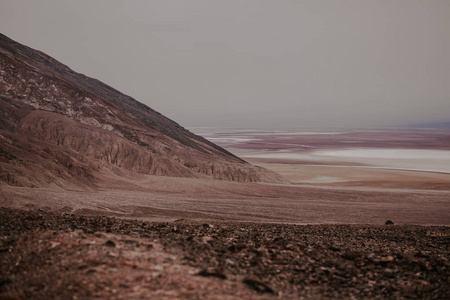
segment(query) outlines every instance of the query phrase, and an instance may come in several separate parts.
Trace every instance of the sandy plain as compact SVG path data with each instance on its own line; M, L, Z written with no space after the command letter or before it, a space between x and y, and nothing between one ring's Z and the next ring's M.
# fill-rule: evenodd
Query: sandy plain
M389 219L396 224L450 225L450 174L443 172L414 171L417 158L406 160L410 165L409 170L402 170L388 165L384 167L365 164L363 159L357 160L328 157L323 160L317 160L318 156L310 155L311 151L333 151L347 149L350 142L361 149L365 144L373 149L375 140L380 148L385 140L384 149L403 149L409 146L426 151L444 151L444 158L439 158L442 166L447 167L445 159L450 147L450 131L443 130L410 132L402 131L360 132L280 133L242 132L202 133L208 138L250 161L279 173L292 182L292 184L278 185L251 183L238 183L215 180L205 180L129 174L122 176L110 174L97 183L97 188L88 190L66 190L56 187L40 189L1 186L0 206L21 209L39 208L49 211L72 213L79 215L104 215L152 221L174 221L182 219L201 221L209 220L303 224L382 224ZM274 154L285 153L301 154L302 160L260 157L264 154ZM419 163L426 163L429 157Z

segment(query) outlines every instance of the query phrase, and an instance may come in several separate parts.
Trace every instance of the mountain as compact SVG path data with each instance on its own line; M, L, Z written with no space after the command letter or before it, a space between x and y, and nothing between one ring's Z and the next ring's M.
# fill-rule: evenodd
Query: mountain
M415 128L420 128L439 129L446 129L450 128L450 121L443 121L441 122L423 123L408 125L404 126L406 127Z
M0 183L21 186L94 186L99 182L113 176L132 177L134 173L177 177L210 178L242 182L263 182L280 183L286 180L271 171L250 164L203 138L192 133L149 107L97 80L78 73L44 53L20 44L1 34L0 35Z

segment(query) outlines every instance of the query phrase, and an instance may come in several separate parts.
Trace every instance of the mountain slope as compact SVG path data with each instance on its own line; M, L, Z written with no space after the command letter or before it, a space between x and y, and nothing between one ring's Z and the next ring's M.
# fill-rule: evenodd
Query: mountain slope
M20 44L0 34L0 181L19 186L46 186L54 184L62 186L94 185L101 174L115 173L121 175L136 173L182 177L212 178L244 182L285 182L279 175L248 163L203 138L192 133L145 105L99 81L78 73L43 53Z

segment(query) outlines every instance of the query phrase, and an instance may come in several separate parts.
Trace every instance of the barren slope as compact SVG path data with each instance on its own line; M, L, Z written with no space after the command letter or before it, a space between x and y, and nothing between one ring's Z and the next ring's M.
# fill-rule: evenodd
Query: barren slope
M190 132L179 125L143 104L96 80L75 72L47 55L17 43L0 33L0 180L9 184L23 186L47 186L53 184L61 186L91 186L95 184L99 174L112 171L119 175L122 169L139 173L180 177L206 177L243 182L284 182L282 178L273 172L251 165L205 139Z

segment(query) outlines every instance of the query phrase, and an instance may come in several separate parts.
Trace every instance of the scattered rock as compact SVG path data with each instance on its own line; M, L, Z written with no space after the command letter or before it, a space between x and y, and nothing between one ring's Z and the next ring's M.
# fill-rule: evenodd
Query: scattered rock
M153 266L153 269L158 271L162 271L164 268L164 267L160 265L157 265Z
M106 241L104 245L108 247L116 247L116 245L113 241L109 240L107 241Z
M6 278L2 280L0 280L0 288L1 288L6 285L11 284L12 282L11 278Z
M247 278L243 280L243 283L247 285L256 291L260 293L269 293L274 294L274 290L271 287L264 283L260 281L252 279Z
M392 262L394 259L394 257L390 255L387 256L382 258L381 261L386 262Z
M203 227L201 223L177 223L177 232L173 232L174 223L147 223L100 216L84 217L46 212L24 211L0 208L0 249L9 249L0 253L0 299L17 294L18 299L31 298L40 299L44 290L49 298L64 298L67 293L80 299L101 298L136 298L138 294L158 299L166 297L166 292L176 290L179 298L203 298L205 290L217 292L225 298L260 299L277 296L283 299L318 298L394 299L399 298L421 299L426 298L445 299L450 292L448 277L450 270L448 251L450 228L406 225L389 227L360 225L330 225L308 226L281 224L235 223L213 223L215 227ZM96 234L87 234L79 228L88 229ZM157 260L153 258L163 252L165 256Z
M344 253L340 256L348 260L355 260L360 254L358 252L352 251L348 251Z
M203 236L202 239L202 243L204 244L208 244L206 243L210 242L214 240L214 238L210 236Z
M208 268L200 271L197 275L207 277L215 277L221 279L227 279L226 275L213 268Z

